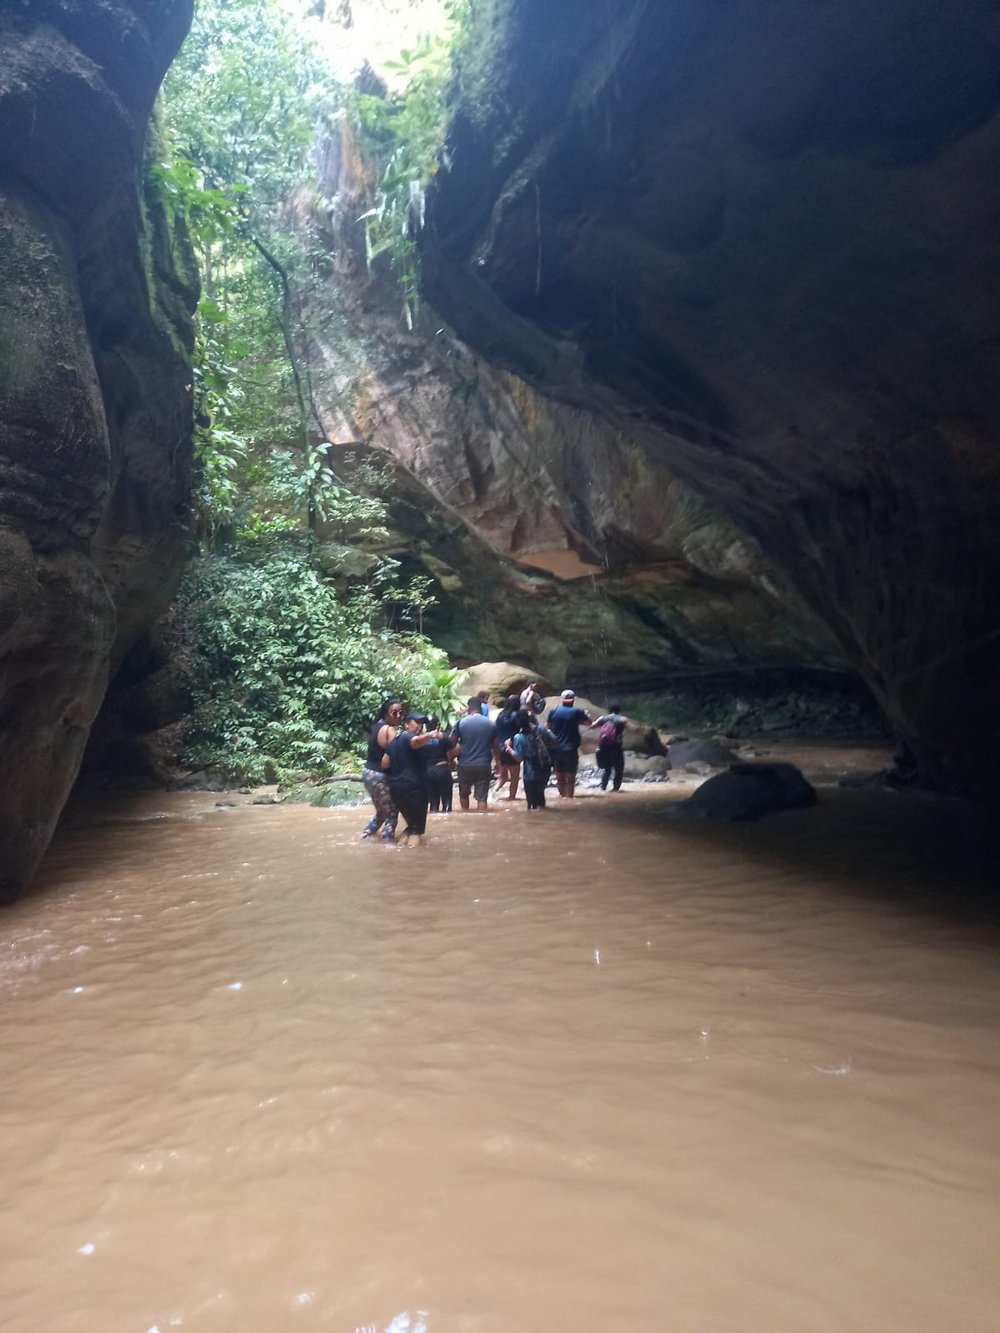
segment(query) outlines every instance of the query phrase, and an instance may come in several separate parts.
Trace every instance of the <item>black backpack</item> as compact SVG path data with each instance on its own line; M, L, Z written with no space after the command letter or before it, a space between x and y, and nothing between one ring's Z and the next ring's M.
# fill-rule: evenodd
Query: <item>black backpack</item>
M545 770L550 770L553 763L550 745L539 728L535 728L531 734L531 739L535 762L539 767Z

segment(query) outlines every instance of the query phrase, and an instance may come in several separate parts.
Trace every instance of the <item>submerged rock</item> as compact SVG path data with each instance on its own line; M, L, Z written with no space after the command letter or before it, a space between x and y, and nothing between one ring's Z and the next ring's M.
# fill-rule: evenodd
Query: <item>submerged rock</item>
M676 814L698 818L734 820L753 819L778 810L811 806L817 802L816 792L796 766L789 763L739 763L710 778L688 799L676 807Z

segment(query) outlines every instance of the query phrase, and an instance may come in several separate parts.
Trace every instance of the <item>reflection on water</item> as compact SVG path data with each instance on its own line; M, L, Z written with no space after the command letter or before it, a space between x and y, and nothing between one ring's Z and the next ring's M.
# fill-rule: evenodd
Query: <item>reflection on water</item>
M953 806L885 793L824 791L821 806L748 826L681 825L668 818L669 787L587 797L528 819L521 801L490 814L432 817L426 847L411 852L357 842L364 812L216 804L212 795L132 796L78 810L50 855L36 891L4 916L0 972L7 1048L0 1125L7 1158L0 1299L5 1333L165 1333L169 1329L272 1333L297 1329L426 1333L623 1329L693 1333L991 1333L996 1328L998 1038L996 922L975 892L996 877Z

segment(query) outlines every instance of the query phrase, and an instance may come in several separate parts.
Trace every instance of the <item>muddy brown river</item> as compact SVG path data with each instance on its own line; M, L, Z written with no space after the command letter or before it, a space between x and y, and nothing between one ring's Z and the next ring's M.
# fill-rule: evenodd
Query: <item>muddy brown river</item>
M74 807L31 895L0 917L0 978L5 1050L0 1136L4 1149L0 1326L4 1333L307 1333L608 1333L995 1333L1000 1326L1000 1017L994 863L960 809L945 801L825 785L841 757L806 755L823 786L821 806L748 825L681 825L669 816L674 784L578 798L529 817L521 800L486 815L431 816L425 846L410 851L358 842L367 811L217 804L214 794L111 795Z

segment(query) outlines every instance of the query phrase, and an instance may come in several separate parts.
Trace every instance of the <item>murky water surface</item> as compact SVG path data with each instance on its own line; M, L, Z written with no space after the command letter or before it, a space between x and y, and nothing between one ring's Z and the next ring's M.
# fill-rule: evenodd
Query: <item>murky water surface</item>
M745 826L679 825L667 817L671 789L647 787L613 796L588 796L529 817L520 801L485 816L432 817L426 846L409 851L357 842L365 812L249 805L218 809L211 794L110 797L75 810L31 896L0 918L5 1057L0 1129L4 1152L0 1325L6 1333L273 1333L311 1329L405 1333L660 1333L996 1333L999 1316L1000 1029L996 921L973 901L992 873L952 805L879 792L824 791L821 806ZM821 777L841 761L812 756Z

